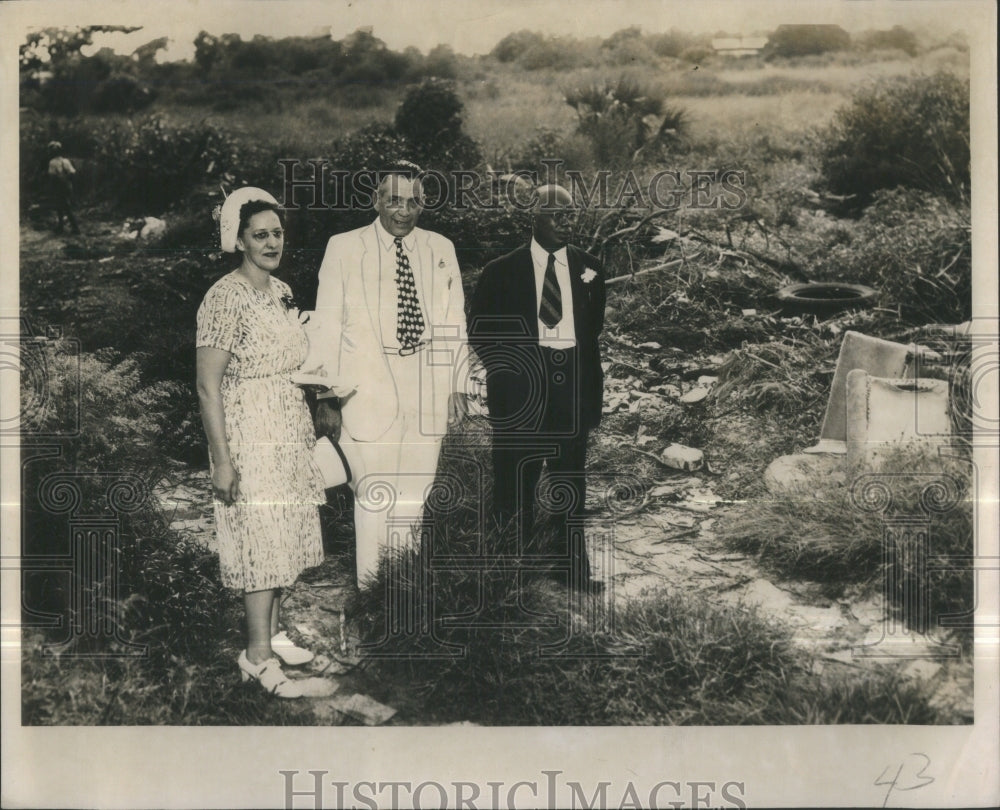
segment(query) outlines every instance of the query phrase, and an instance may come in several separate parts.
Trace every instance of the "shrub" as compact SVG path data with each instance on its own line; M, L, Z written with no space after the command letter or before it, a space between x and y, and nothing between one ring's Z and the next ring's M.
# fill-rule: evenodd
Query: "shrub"
M155 511L149 501L142 500L162 477L166 465L156 446L157 436L167 427L163 404L181 391L177 383L143 384L138 362L109 351L77 354L67 342L44 341L32 344L25 366L33 372L22 376L22 423L25 436L61 434L58 456L36 455L25 467L22 494L22 519L25 553L43 558L66 554L71 541L67 534L68 515L60 507L70 490L80 500L74 514L104 515L110 503L112 482L124 477L126 487L135 486L136 508L121 515L122 529L119 547L107 549L118 560L124 546L133 541L140 526L148 525ZM84 593L71 603L66 580L58 574L26 577L23 604L26 610L47 610L63 617L63 626L70 626L71 610L98 611L102 599L119 598L110 581L81 582ZM43 496L43 484L51 475L64 476L68 482L62 490Z
M94 111L101 113L131 113L148 106L155 99L155 95L151 88L143 82L132 76L124 74L116 74L99 83L95 89L92 102Z
M972 310L971 235L970 209L963 203L954 204L926 193L898 189L878 192L853 231L853 237L846 243L832 244L816 256L810 273L818 280L857 282L871 285L879 290L881 304L898 310L905 321L912 323L959 323L970 318Z
M855 39L855 47L865 51L884 50L898 50L911 57L916 55L918 51L917 38L913 32L899 25L895 25L891 29L868 31L861 34Z
M651 49L658 55L662 57L681 58L685 50L699 43L699 39L688 33L679 31L672 28L668 33L650 35L648 39Z
M526 70L566 70L579 66L582 60L579 51L579 42L571 38L565 38L549 37L531 47L522 54L518 63Z
M850 35L838 25L824 24L786 24L778 27L770 36L766 48L768 55L782 57L793 57L825 53L829 51L844 50L849 49L851 42Z
M491 51L491 55L503 64L516 61L526 52L544 42L544 37L540 33L522 30L507 35L500 40Z
M47 163L46 143L53 139L61 140L65 151L77 165L78 176L93 176L93 185L79 183L83 191L96 193L132 214L159 215L198 185L213 180L228 171L242 170L245 163L235 142L229 135L211 124L173 125L161 114L109 122L99 119L61 122L32 119L21 129L21 171L22 193L29 198L37 196L45 187Z
M884 80L858 93L850 104L837 112L834 122L824 135L820 154L822 172L831 191L844 195L856 195L858 205L869 204L875 190L905 186L941 193L955 199L968 198L970 177L969 118L969 83L949 73L941 72L931 76L900 77Z
M679 54L679 58L685 61L696 64L703 64L713 56L714 52L710 47L702 45L693 45L686 48Z
M463 124L462 114L464 106L456 91L453 83L429 78L408 91L397 109L394 122L395 131L419 148L426 149L439 142L453 140L461 131Z

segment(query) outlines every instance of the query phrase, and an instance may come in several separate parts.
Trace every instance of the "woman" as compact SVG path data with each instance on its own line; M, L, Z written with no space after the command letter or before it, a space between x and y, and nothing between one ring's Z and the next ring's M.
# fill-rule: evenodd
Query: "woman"
M271 276L282 259L284 233L276 199L259 188L240 188L227 198L220 214L220 238L225 252L242 252L242 264L209 289L197 314L197 385L203 422L209 445L222 584L243 591L249 642L237 661L244 681L253 679L280 697L300 697L303 682L288 679L277 658L292 666L307 663L314 654L293 645L279 626L279 589L292 585L302 570L319 564L323 558L318 505L324 501L323 484L310 452L315 442L312 421L302 392L289 378L305 360L308 344L287 284Z

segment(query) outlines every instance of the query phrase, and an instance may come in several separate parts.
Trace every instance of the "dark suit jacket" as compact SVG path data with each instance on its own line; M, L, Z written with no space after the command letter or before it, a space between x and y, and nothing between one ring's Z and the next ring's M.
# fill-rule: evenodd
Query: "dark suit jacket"
M529 246L525 245L488 264L484 269L472 300L468 333L469 343L477 352L487 371L487 397L490 417L497 429L530 430L546 398L538 395L542 365L538 342L538 305L533 265ZM578 406L575 410L579 429L589 430L600 422L603 398L603 373L600 362L598 338L603 327L605 306L605 278L600 262L593 256L570 244L567 249L577 347ZM582 280L586 272L589 281Z

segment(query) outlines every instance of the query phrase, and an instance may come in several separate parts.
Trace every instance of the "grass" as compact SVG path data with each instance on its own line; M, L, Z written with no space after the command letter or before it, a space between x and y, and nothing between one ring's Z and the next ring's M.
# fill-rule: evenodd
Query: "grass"
M418 554L383 567L374 589L353 608L373 637L382 639L369 670L378 696L404 704L411 715L435 723L470 721L485 725L700 725L940 722L924 688L904 682L890 670L875 670L862 677L816 676L812 658L794 647L786 629L743 607L721 607L707 599L661 589L627 605L605 625L599 612L568 610L564 591L539 582L520 583L496 569L480 574L430 574L433 587L429 593L416 585L412 573L429 563ZM383 632L399 616L385 607L412 604L411 622L433 628L433 634L404 635ZM474 608L477 626L448 624L445 618ZM515 617L529 626L514 626ZM539 616L552 618L548 626Z
M833 594L842 594L846 586L853 584L872 594L889 587L885 595L890 606L908 623L921 631L927 631L918 616L908 614L904 599L904 584L924 589L929 602L918 607L928 609L932 624L939 616L967 614L975 605L969 567L943 570L932 562L926 571L910 559L910 545L917 542L917 529L899 535L894 542L891 559L883 556L888 522L893 516L925 521L931 558L967 557L973 553L973 504L970 494L970 468L961 459L941 459L923 450L901 449L888 454L875 479L876 486L885 484L892 493L891 510L884 513L861 508L863 501L852 490L852 482L861 480L859 471L849 471L846 486L832 485L826 473L806 477L795 491L749 501L729 513L719 528L720 537L732 548L756 554L760 563L782 578L805 579L823 584ZM950 508L938 510L929 498L945 493L955 496ZM971 649L971 631L965 627L959 634L967 649Z

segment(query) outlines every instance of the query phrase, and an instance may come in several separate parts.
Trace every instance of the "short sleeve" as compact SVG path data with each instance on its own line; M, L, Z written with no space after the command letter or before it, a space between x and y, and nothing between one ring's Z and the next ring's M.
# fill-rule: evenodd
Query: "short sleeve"
M217 284L208 291L199 308L197 315L197 326L196 347L210 347L233 353L239 339L244 307L238 290L228 285L223 286Z

